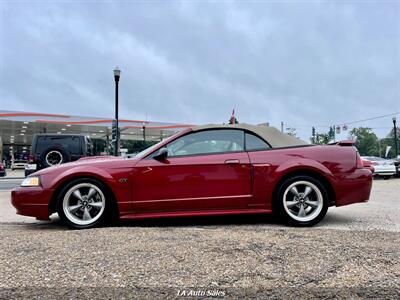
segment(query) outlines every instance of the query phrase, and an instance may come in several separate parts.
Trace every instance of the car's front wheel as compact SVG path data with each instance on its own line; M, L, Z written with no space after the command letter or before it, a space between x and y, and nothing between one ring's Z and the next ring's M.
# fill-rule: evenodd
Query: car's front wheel
M81 179L73 181L65 186L59 195L57 206L57 211L62 221L72 228L79 229L91 228L102 224L105 220L108 207L108 202L109 196L106 189L103 184L102 184L96 180L87 178L88 179Z
M295 176L284 181L281 185L278 191L278 196L275 203L275 207L282 218L289 224L297 226L311 226L316 224L322 220L326 214L329 205L328 194L323 184L318 180L309 176Z

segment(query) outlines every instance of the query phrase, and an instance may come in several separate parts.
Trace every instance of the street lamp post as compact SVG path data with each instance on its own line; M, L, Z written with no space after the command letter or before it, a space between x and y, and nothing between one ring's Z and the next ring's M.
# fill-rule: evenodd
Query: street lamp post
M120 74L121 70L117 67L113 70L115 82L115 117L116 135L114 151L114 155L117 156L119 155L119 133L118 114L118 91Z
M395 154L395 158L397 158L398 154L397 136L397 134L396 119L395 115L392 120L393 120L394 132L394 146Z

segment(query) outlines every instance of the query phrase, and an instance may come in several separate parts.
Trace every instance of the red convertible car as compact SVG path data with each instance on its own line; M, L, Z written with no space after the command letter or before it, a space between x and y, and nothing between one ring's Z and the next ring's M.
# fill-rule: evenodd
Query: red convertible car
M234 214L256 214L275 213L290 224L301 226L310 226L319 222L325 215L329 206L341 206L353 203L368 201L372 183L371 171L364 167L356 148L346 143L322 146L312 145L280 132L272 127L238 124L234 125L207 125L185 130L145 150L132 159L113 157L97 157L83 158L75 162L45 169L31 175L24 180L19 188L12 190L12 203L19 214L46 220L55 211L68 226L75 228L88 228L100 225L116 216L121 219Z

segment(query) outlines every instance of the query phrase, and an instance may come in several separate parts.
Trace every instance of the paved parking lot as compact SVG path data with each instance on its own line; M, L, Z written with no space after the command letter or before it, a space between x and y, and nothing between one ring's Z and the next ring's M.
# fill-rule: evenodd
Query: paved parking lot
M252 297L293 298L315 297L334 298L400 298L400 179L374 181L372 197L368 203L330 209L324 221L312 228L293 228L280 225L271 216L197 218L193 219L170 219L123 222L114 226L81 231L68 230L54 216L50 222L39 222L34 219L16 216L9 204L9 191L0 191L0 298L121 298L177 298L189 295L201 298L216 296L230 298Z
M1 179L0 180L0 191L5 191L9 193L9 192L11 189L19 186L21 182L21 179L13 179L3 178Z
M25 175L25 171L22 169L13 170L9 169L6 169L6 175L5 177L1 177L0 180L8 178L23 178Z

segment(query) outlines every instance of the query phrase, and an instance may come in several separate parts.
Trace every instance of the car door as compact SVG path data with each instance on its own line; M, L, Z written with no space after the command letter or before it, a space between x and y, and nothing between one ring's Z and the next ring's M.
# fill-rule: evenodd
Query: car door
M164 159L155 159L153 154L141 160L135 167L132 177L132 183L133 207L135 212L145 212L166 211L232 209L246 208L251 196L251 172L249 158L244 149L244 134L243 130L227 129L215 129L188 133L167 144L168 156Z

